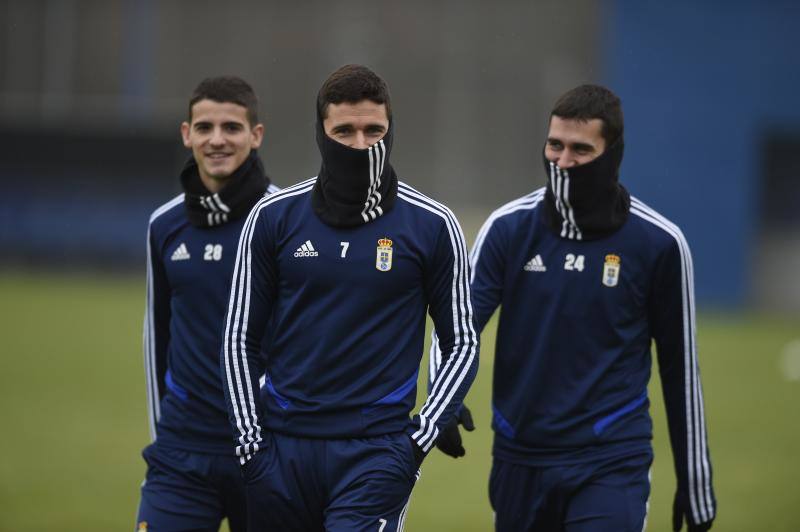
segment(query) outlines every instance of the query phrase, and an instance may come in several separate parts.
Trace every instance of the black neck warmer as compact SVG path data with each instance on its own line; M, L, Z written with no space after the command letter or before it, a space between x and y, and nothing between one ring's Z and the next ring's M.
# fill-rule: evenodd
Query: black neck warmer
M618 181L618 175L623 153L624 144L621 138L601 155L588 163L568 169L563 169L543 156L545 169L549 179L545 196L545 218L550 228L562 237L575 240L592 240L611 234L622 226L627 219L630 206L630 197L627 191Z
M252 149L249 156L231 176L228 182L218 193L212 194L203 184L200 178L196 161L191 156L183 168L180 176L185 195L184 201L190 223L199 227L208 227L217 226L246 215L254 205L265 193L270 181L266 175L261 161L256 151Z
M331 138L325 133L321 117L317 117L316 138L322 159L321 168L312 192L312 204L315 212L324 223L336 227L352 227L372 221L389 211L395 203L398 186L397 176L388 161L392 146L393 128L391 121L385 136L375 144L366 149L355 149L342 144Z

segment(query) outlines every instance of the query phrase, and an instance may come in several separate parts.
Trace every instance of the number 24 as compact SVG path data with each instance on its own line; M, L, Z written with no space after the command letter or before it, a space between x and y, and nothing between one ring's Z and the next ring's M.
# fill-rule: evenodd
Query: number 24
M584 255L577 255L577 257L571 253L566 255L565 260L564 269L567 270L572 271L576 270L580 272L584 271Z

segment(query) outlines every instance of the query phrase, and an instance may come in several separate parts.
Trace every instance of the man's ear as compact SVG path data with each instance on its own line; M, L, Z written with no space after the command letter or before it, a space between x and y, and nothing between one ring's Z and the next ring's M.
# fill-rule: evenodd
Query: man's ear
M259 148L263 140L264 132L264 126L261 122L253 127L251 131L252 137L251 148L255 149Z
M184 146L187 148L191 148L191 142L189 136L191 125L187 122L181 122L180 130Z

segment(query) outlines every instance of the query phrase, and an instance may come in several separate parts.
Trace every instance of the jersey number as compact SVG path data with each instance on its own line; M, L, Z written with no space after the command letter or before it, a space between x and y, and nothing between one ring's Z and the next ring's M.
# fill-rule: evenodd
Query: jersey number
M204 261L217 261L221 260L222 252L222 246L219 244L214 245L212 244L208 244L205 246Z
M564 268L565 270L574 271L576 270L580 272L584 271L584 255L578 255L577 257L573 254L566 254Z
M342 247L341 253L340 257L345 258L346 254L350 244L349 242L343 242L345 241L339 243Z

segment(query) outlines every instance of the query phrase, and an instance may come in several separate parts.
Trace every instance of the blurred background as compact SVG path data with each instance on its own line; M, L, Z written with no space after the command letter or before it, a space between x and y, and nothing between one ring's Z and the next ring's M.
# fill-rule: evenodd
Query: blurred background
M788 0L708 2L459 0L386 2L349 1L0 0L0 410L5 436L0 446L0 530L118 530L132 527L144 465L137 454L147 441L140 340L144 293L145 233L150 212L180 192L177 174L187 156L178 132L193 88L203 77L233 73L249 81L257 92L266 133L261 154L273 182L284 187L316 174L320 162L314 138L314 101L319 86L331 71L345 63L366 63L388 81L392 93L396 130L392 162L401 179L454 208L470 241L491 210L544 184L541 156L550 108L560 94L580 83L604 83L622 98L626 121L626 153L620 178L632 193L681 226L693 250L700 321L698 333L722 530L799 530L800 516L790 479L800 475L797 405L800 398L800 83L800 4ZM468 401L476 405L479 431L468 436L470 455L460 462L432 456L411 504L409 530L490 530L492 521L486 493L490 440L488 404L493 337L485 335L481 375ZM657 419L651 530L667 530L674 478L664 422ZM658 419L660 391L654 376L653 405Z

